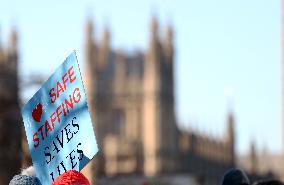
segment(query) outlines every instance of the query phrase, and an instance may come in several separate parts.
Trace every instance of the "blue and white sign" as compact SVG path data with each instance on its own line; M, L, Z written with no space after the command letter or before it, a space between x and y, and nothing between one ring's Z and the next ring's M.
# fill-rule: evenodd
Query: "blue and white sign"
M87 104L85 92L76 55L74 51L44 84L22 109L22 114L24 122L26 134L33 163L37 176L43 185L49 185L60 175L69 170L74 169L80 172L86 164L91 160L98 151L96 140Z

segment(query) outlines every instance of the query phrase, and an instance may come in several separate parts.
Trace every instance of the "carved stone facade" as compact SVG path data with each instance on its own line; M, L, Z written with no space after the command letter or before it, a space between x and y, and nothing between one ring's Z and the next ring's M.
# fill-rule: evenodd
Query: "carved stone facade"
M197 177L201 176L217 183L221 176L227 168L234 166L234 120L231 112L228 116L226 136L220 140L196 133L179 129L176 121L174 107L174 58L173 29L168 25L164 39L159 36L157 19L153 18L150 24L150 38L148 50L144 52L138 52L129 54L121 51L114 51L110 45L110 34L108 30L104 30L101 42L95 41L94 36L93 23L89 20L86 25L86 39L85 43L86 59L86 78L88 98L100 151L95 158L95 166L97 178L103 177L125 175L141 175L146 177L167 174L190 173Z
M1 132L0 137L0 184L8 184L11 179L16 173L20 171L21 165L22 156L21 143L21 117L19 107L19 94L18 71L18 61L17 38L17 33L13 30L10 35L10 39L7 47L3 47L2 43L0 43L0 104L0 128Z

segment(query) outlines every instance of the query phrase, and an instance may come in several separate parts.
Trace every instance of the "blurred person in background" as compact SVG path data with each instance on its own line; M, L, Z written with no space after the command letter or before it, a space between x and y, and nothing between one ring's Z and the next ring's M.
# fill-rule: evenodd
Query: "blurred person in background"
M250 182L246 174L240 169L231 169L225 173L223 177L221 185L250 185Z
M37 177L35 176L35 172L33 166L31 166L26 169L22 170L21 174L15 175L10 182L9 185L41 185L41 183Z

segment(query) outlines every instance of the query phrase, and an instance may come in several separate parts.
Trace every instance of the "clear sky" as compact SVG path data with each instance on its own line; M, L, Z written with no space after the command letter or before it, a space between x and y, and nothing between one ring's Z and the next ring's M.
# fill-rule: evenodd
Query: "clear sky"
M46 76L50 75L71 52L74 48L83 67L84 55L84 26L87 16L92 17L95 25L95 38L99 40L104 27L109 27L111 34L111 44L113 48L132 52L138 49L146 50L149 34L149 22L152 15L157 15L162 36L166 24L171 24L175 31L175 77L176 109L178 121L182 125L189 125L195 130L219 137L225 132L225 119L229 106L234 111L236 119L237 145L237 150L242 153L248 150L251 140L256 142L257 148L261 149L265 146L274 152L280 152L282 143L281 122L281 53L280 0L269 0L197 0L152 0L135 1L131 0L106 0L100 1L74 0L48 1L24 0L9 0L0 2L0 39L3 44L7 43L9 30L14 26L19 30L19 39L21 80L25 82L25 77L33 72L40 73ZM36 89L24 87L27 97L31 97Z

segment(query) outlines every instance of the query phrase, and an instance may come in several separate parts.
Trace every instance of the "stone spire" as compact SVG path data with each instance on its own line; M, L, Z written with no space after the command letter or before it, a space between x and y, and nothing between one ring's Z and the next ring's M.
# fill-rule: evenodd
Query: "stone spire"
M158 22L156 17L154 16L153 16L150 23L150 41L151 45L156 44L158 41Z
M86 34L86 41L87 45L88 43L92 43L93 41L93 24L91 19L89 17L86 22L85 28Z
M173 46L173 29L171 25L168 25L166 29L166 44L170 46Z
M174 48L173 45L173 29L171 25L168 25L166 28L166 32L164 46L164 50L166 58L166 62L168 63L172 63L173 61Z
M9 47L10 51L13 53L17 53L18 49L18 34L15 28L13 28L10 34Z
M234 164L235 162L235 136L234 121L235 123L234 117L232 111L229 111L227 117L227 144L229 145L230 149L231 162Z
M94 58L94 49L93 32L93 24L91 19L89 17L86 22L85 29L85 36L86 34L85 41L85 48L86 56L87 68L90 70L94 69L93 68Z
M99 53L98 68L102 69L103 68L107 65L110 49L110 33L108 29L108 27L105 27L103 32L101 44Z
M154 36L157 35L158 28L158 24L156 16L153 16L151 21L150 24L151 30L150 30L152 35Z
M256 174L257 172L257 167L258 169L257 164L258 163L257 160L256 150L255 143L253 142L251 142L250 149L250 161L251 163L250 170L252 174Z
M103 33L103 38L102 42L103 48L108 50L109 48L110 37L110 33L108 27L105 27Z
M4 48L2 46L1 31L0 29L0 64L5 61L5 57Z
M146 67L149 68L151 68L151 72L153 69L154 73L158 73L157 72L156 70L159 68L157 66L160 61L161 46L158 37L158 24L157 20L155 16L153 16L150 22L150 41L148 50L149 50L147 54L147 61L148 61L152 64L148 64L150 65Z

